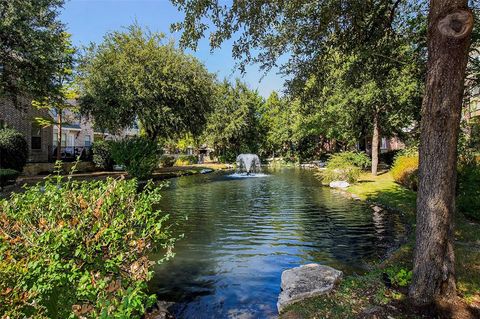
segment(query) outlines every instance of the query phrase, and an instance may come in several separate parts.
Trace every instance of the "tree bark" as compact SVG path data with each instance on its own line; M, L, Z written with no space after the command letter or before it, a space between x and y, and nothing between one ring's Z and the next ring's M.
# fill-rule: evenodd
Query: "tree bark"
M379 154L379 141L380 137L379 122L379 116L377 110L374 115L373 122L373 129L371 150L372 160L371 171L372 175L376 176L378 171Z
M454 223L457 147L465 73L468 57L468 51L473 23L473 16L467 5L467 0L431 0L430 7L428 33L428 72L422 110L420 145L419 183L417 199L417 211L416 244L414 258L413 280L410 289L410 296L418 306L429 304L437 300L451 297L456 294L454 263Z

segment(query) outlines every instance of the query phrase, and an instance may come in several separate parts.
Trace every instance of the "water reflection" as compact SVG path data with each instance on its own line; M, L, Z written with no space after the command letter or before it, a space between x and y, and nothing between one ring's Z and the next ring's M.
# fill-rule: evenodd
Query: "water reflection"
M294 169L284 169L274 172L267 178L233 179L221 173L179 178L171 182L171 186L165 192L160 208L170 213L180 224L177 231L186 235L175 247L176 256L172 261L157 267L150 288L160 299L178 302L174 310L178 318L267 318L276 316L276 300L279 292L281 272L288 268L311 262L317 262L333 266L348 272L361 271L368 260L383 254L405 232L398 218L384 212L373 214L370 208L362 204L346 199L341 195L321 187L309 171ZM183 221L187 214L189 220Z

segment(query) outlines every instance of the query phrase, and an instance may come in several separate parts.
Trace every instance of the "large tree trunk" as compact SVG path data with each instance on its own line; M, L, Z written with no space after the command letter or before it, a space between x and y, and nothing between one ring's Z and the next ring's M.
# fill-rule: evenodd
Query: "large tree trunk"
M378 171L379 154L379 141L380 137L379 122L379 117L378 112L375 112L373 120L373 130L371 148L372 161L371 170L372 175L376 176Z
M423 305L431 303L438 299L447 298L456 295L454 264L453 233L457 154L457 144L461 111L465 72L473 20L472 14L467 7L467 0L431 0L430 7L428 33L428 72L424 99L422 106L422 116L420 146L419 184L417 202L416 248L414 258L413 281L409 291L416 304Z

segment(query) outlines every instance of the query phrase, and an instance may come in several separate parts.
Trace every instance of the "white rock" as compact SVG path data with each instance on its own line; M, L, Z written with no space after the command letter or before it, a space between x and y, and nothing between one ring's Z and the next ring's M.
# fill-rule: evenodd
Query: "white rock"
M281 280L281 292L278 299L277 307L279 314L286 306L310 297L324 294L332 290L341 279L343 275L342 272L331 267L318 264L308 264L286 270L282 273Z
M350 186L350 184L348 182L344 181L333 181L331 182L330 182L329 186L332 188L346 188Z
M380 207L376 205L372 205L374 206L371 206L373 210L375 213L379 213L379 212L383 211L383 208Z

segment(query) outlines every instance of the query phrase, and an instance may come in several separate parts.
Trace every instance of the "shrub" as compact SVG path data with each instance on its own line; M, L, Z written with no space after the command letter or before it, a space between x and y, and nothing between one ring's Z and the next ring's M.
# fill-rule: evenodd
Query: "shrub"
M9 168L21 172L27 161L28 157L28 146L27 142L24 137L21 133L13 129L6 128L4 129L0 129L0 168Z
M111 152L112 143L108 141L98 140L93 145L93 161L96 167L106 170L113 170L114 163Z
M18 176L19 176L19 172L15 170L11 169L0 169L0 187L4 187L5 186L10 182L15 181Z
M341 168L345 167L352 166L362 169L364 169L371 165L371 162L369 158L365 153L357 152L344 152L340 153L337 153L330 156L327 163L327 167L336 168Z
M407 155L399 154L396 158L392 167L391 172L394 180L398 183L412 190L416 191L418 186L418 169L419 161L418 154L412 155Z
M197 159L196 156L192 155L180 155L175 162L174 166L186 166L190 165L195 164L197 163Z
M332 181L348 181L349 183L353 183L357 181L361 173L362 168L365 168L369 166L371 162L367 155L363 153L351 152L344 152L331 155L328 161L325 169L321 171L317 176L325 183L329 183Z
M464 165L459 168L458 181L458 189L457 206L458 210L467 216L475 219L480 220L480 164L474 163L475 164Z
M136 181L110 178L105 181L78 182L56 176L48 178L45 183L26 188L25 192L13 194L9 200L0 201L0 313L7 318L140 318L148 307L155 302L155 296L146 294L146 282L152 277L151 266L153 262L148 259L154 246L164 250L164 258L170 258L173 241L165 224L169 217L155 208L160 198L160 189L148 183L143 192L137 193Z
M355 183L358 179L361 173L361 169L357 167L353 166L346 167L334 169L329 169L328 167L324 170L320 171L318 175L321 179L323 183L328 184L333 181L346 181L350 183Z
M140 180L147 180L158 166L159 162L159 154L161 150L156 142L147 139L143 137L133 137L118 141L112 143L112 156L116 164L122 165L130 175Z
M160 165L163 167L172 167L175 163L175 157L170 155L164 155L160 157Z

